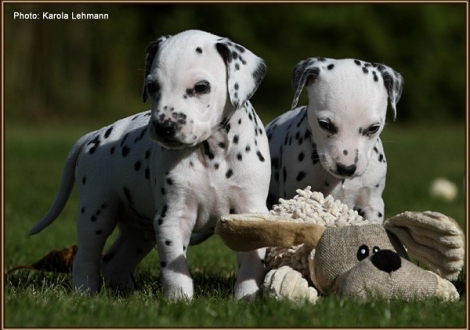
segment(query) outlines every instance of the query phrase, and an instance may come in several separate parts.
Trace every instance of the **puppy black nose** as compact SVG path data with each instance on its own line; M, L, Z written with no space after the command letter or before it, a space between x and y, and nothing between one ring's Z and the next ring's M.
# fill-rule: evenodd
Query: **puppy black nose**
M397 270L401 267L401 259L399 255L393 251L389 250L380 250L371 256L370 260L375 267L385 272L390 273Z
M346 176L352 176L356 170L356 166L355 164L348 166L344 166L343 164L337 163L337 172L339 175Z
M170 120L165 120L161 122L159 121L154 121L153 125L155 130L156 135L157 135L164 138L169 138L173 137L176 131L176 123Z

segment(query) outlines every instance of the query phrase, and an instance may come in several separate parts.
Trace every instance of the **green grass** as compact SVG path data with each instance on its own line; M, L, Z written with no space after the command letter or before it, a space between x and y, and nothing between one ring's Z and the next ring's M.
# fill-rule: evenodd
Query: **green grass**
M465 284L463 277L457 284L462 297L457 303L443 303L434 299L423 302L409 302L372 300L364 304L351 299L328 297L315 305L280 302L267 298L250 303L235 301L232 296L232 288L235 280L236 260L235 254L225 247L217 237L213 237L202 245L190 248L188 252L189 266L195 282L195 298L190 302L169 302L162 298L157 254L155 250L137 267L136 278L140 288L128 297L118 297L103 291L95 297L82 296L72 291L70 274L55 274L22 270L5 277L5 303L4 326L9 327L464 327L466 323ZM40 126L36 127L15 124L6 126L5 143L5 269L35 261L51 250L75 244L75 218L78 202L75 190L61 217L42 233L27 238L28 229L47 211L52 202L59 184L64 159L74 141L84 133L97 127ZM422 126L393 123L382 134L389 167L385 196L387 217L408 210L424 211L429 209L441 212L453 217L464 227L465 223L465 201L463 187L463 178L465 171L465 125ZM459 189L458 199L450 203L430 198L428 185L437 176L443 176L456 183Z

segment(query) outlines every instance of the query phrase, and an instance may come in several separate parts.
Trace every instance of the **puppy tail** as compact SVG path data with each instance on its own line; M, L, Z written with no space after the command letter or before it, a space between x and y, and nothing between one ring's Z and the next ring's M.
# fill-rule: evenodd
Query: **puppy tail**
M73 188L75 177L74 172L78 157L84 145L89 139L90 136L96 132L91 132L80 138L74 145L68 155L64 167L60 187L53 204L43 218L39 221L29 230L28 235L33 235L38 233L48 226L59 216L66 204Z

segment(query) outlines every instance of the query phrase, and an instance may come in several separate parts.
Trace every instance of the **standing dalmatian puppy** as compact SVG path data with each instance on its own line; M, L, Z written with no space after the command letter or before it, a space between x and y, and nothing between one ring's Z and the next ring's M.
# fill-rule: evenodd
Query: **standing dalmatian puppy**
M279 198L293 198L297 189L310 185L312 189L340 200L369 220L383 222L384 206L382 195L385 185L387 165L382 144L379 136L386 122L387 99L390 101L394 120L396 116L396 105L400 98L403 86L403 77L388 66L351 59L338 60L321 58L310 58L298 63L294 69L293 78L295 94L291 110L275 119L266 126L270 147L272 166L272 174L267 206L275 204ZM305 85L308 92L308 105L295 108Z
M186 253L192 232L207 234L213 232L217 219L224 214L237 213L267 212L266 203L270 177L269 145L263 126L249 101L263 79L266 67L263 60L247 49L224 38L200 31L191 30L172 36L163 36L147 47L143 100L151 99L151 110L123 119L80 138L70 152L66 161L59 192L53 205L46 215L30 230L30 234L36 234L53 222L61 212L71 192L75 180L78 190L80 205L78 212L78 252L74 260L73 279L75 287L80 291L94 293L100 289L100 269L107 285L124 293L134 288L133 275L135 268L156 244L158 249L164 296L170 299L191 298L193 294L193 282L187 266ZM264 274L263 250L238 254L239 270L234 292L237 298L251 297L257 294ZM117 226L119 230L118 238L102 258L105 241Z

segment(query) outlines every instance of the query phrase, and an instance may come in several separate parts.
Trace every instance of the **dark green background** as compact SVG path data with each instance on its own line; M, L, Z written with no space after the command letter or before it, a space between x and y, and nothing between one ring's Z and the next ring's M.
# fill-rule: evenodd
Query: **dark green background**
M37 122L44 121L83 121L96 120L101 124L147 109L150 105L141 103L141 93L145 47L151 41L165 34L175 34L183 30L195 28L230 38L248 48L267 61L268 71L264 81L252 100L264 123L289 109L293 96L291 77L294 65L307 57L357 58L368 61L385 63L401 73L405 79L404 93L398 107L398 122L415 121L463 121L466 113L465 103L466 97L465 79L466 75L466 5L442 3L430 4L379 3L371 4L303 4L281 3L251 4L114 4L5 4L5 107L7 120ZM13 20L14 11L25 13L69 13L69 20ZM98 21L79 21L70 19L71 12L108 13L110 19ZM302 95L301 104L306 102L306 95Z

